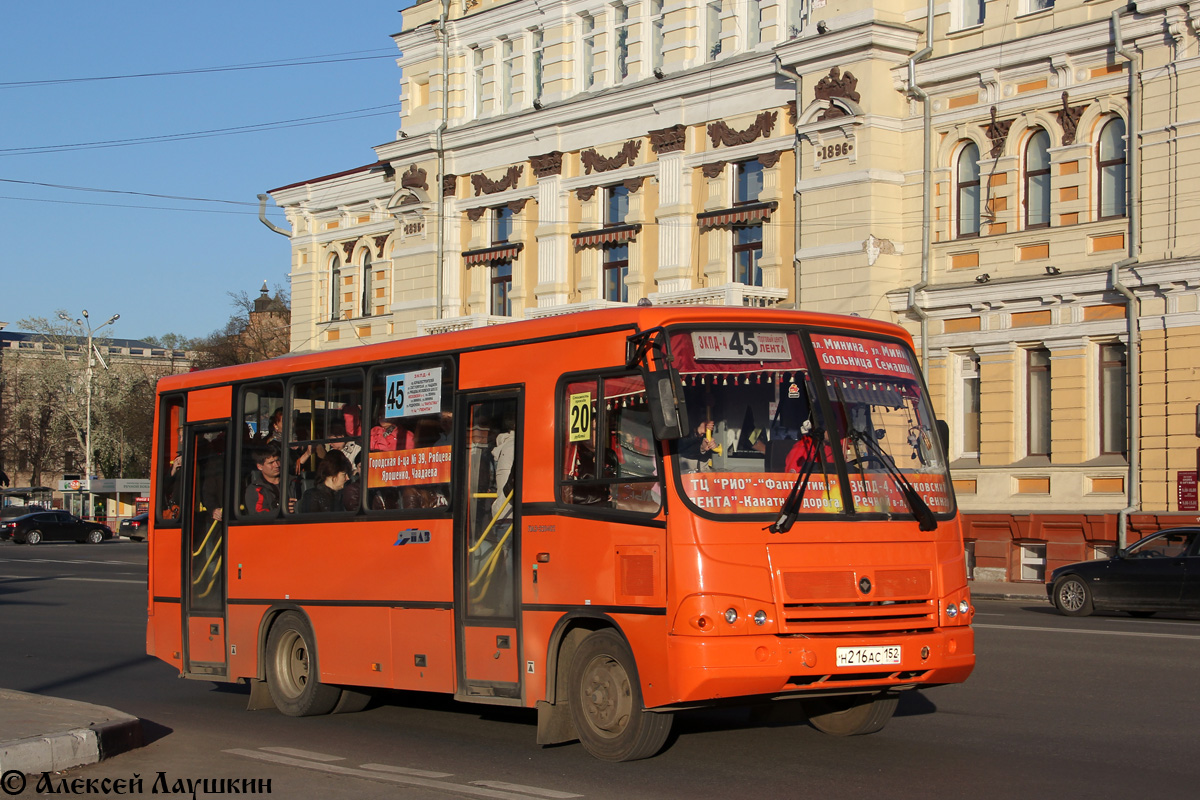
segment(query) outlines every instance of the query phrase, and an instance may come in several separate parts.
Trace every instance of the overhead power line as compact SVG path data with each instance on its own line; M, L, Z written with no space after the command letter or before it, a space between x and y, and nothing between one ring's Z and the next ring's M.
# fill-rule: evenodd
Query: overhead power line
M309 117L225 128L143 137L52 145L0 149L0 156L29 155L124 147L163 142L182 141L315 125L380 116L389 116L400 109L399 102L385 105Z
M0 89L22 88L132 79L220 73L238 71L269 69L397 58L397 52L378 55L356 55L360 53L383 53L378 49L305 57L293 59L190 69L153 72L26 81L0 82Z

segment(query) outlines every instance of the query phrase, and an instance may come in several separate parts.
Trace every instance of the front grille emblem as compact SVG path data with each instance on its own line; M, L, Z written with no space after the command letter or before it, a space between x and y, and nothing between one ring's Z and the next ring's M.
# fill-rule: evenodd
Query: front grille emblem
M872 583L868 577L864 576L860 580L858 585L861 593L865 595L870 593L872 588Z

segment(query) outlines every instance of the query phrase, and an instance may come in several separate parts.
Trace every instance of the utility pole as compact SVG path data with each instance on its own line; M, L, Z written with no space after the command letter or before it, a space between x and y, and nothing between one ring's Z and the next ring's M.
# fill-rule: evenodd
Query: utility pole
M86 469L85 474L88 484L88 511L87 518L91 516L91 499L90 482L92 478L92 451L90 439L91 434L94 355L98 355L94 346L94 335L119 319L120 314L115 314L104 323L95 328L91 325L88 310L82 309L82 319L75 320L76 324L83 326L87 329L86 409L86 423L84 440ZM59 312L59 318L66 321L70 321L70 317L64 313Z

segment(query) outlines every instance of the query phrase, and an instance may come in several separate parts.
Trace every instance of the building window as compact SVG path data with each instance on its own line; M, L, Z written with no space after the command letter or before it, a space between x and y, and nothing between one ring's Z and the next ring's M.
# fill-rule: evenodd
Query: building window
M955 15L958 19L953 29L965 29L983 24L986 16L986 0L955 0Z
M604 223L607 226L622 225L626 223L629 207L629 190L623 185L616 185L605 188L605 200Z
M665 16L663 12L663 0L652 0L650 4L651 30L650 39L651 71L660 70L664 62L664 30Z
M629 244L613 244L605 247L603 251L604 297L607 301L620 302L628 302L628 288L626 284L629 268Z
M531 64L532 102L540 102L543 94L544 84L543 58L544 54L544 33L540 30L533 30L531 34Z
M1030 139L1025 152L1024 175L1024 196L1025 228L1030 229L1050 226L1050 157L1049 153L1050 139L1047 131L1040 129Z
M705 61L715 60L721 54L721 0L710 0L706 5L706 46Z
M512 259L493 263L491 268L489 313L494 316L512 316L511 292L513 265Z
M758 202L764 185L764 166L757 160L751 160L735 164L735 180L734 205L739 205Z
M980 360L978 355L972 353L964 356L961 360L962 377L961 456L965 458L978 458L981 436L981 425Z
M957 160L956 177L957 223L956 236L960 238L978 236L980 229L980 189L979 148L973 143L967 143L960 152Z
M1126 349L1124 345L1118 343L1100 345L1100 450L1102 454L1113 454L1125 456L1127 452L1127 386Z
M503 110L510 110L513 106L513 98L514 92L513 81L515 62L514 44L512 40L502 40L501 47L502 54L501 61L500 90L498 102L499 107Z
M627 78L629 73L628 67L629 49L629 33L630 21L628 8L623 5L615 5L614 13L614 82L620 82Z
M594 86L595 57L596 39L597 34L595 18L587 14L580 16L582 39L581 67L581 91L587 91Z
M761 41L762 15L762 0L746 0L746 20L745 24L746 36L746 50L756 48Z
M734 238L733 253L733 281L744 285L763 286L763 276L759 262L762 256L763 240L763 227L761 222L757 224L738 226L733 229Z
M1046 555L1046 543L1025 543L1019 545L1020 569L1020 581L1045 582Z
M1105 124L1101 131L1098 143L1098 169L1097 182L1099 190L1099 219L1126 216L1126 186L1127 164L1125 135L1126 131L1124 120L1116 116Z
M1032 13L1053 8L1055 4L1055 0L1026 0L1027 8L1026 13Z
M484 112L484 54L482 50L475 47L472 51L472 66L473 70L472 81L472 98L474 118L478 119L482 117Z
M339 317L339 309L340 305L339 301L341 288L341 281L340 258L337 254L333 254L330 258L329 263L330 270L329 285L329 299L330 321L336 321Z
M788 0L787 9L787 28L782 37L786 39L796 38L807 28L811 18L813 0Z
M373 290L373 280L371 256L369 250L364 250L362 266L361 316L366 317L371 316L371 298Z
M511 208L506 205L496 207L491 210L491 246L500 245L509 242L514 230L514 218L515 214Z
M1051 376L1049 351L1045 349L1030 349L1027 354L1027 439L1028 455L1049 457L1051 453Z

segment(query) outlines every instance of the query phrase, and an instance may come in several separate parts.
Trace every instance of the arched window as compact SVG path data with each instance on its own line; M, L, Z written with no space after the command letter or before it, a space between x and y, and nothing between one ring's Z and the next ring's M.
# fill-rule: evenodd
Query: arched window
M372 278L372 267L371 256L369 248L364 250L362 268L361 316L365 317L371 316Z
M1049 152L1050 140L1048 132L1040 128L1031 137L1025 150L1024 171L1024 199L1025 227L1029 229L1050 226L1050 157Z
M334 321L338 319L340 305L339 301L341 281L340 258L336 253L330 256L329 265L330 270L329 283L329 317L330 321Z
M979 148L973 143L967 143L958 155L956 171L957 228L956 233L957 237L978 236L980 228L980 212L981 206L979 160Z
M1114 117L1103 126L1100 133L1097 150L1097 181L1099 202L1098 215L1100 219L1125 216L1127 203L1126 186L1127 164L1127 154L1125 137L1126 129L1124 121L1119 117Z

